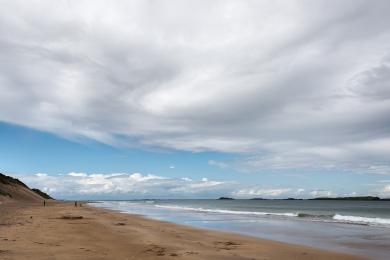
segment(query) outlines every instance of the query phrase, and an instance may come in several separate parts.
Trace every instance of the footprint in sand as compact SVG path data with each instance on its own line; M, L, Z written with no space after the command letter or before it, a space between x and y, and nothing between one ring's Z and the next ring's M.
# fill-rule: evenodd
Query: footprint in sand
M157 256L164 256L166 253L166 248L155 245L151 245L151 248L148 249L143 252L155 254Z
M225 250L229 250L236 249L240 244L235 242L229 241L224 242L218 241L214 242L214 243L216 247L216 248Z
M190 255L194 255L195 254L196 255L200 253L192 251L188 251L184 254Z

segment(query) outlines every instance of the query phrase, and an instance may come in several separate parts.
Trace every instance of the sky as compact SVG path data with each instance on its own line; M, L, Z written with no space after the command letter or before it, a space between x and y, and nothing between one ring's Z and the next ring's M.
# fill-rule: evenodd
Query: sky
M50 1L1 1L0 15L0 171L19 178L30 186L42 189L57 198L74 199L191 198L214 198L220 196L243 198L260 197L269 198L370 195L390 197L390 34L390 1L351 0L331 1L310 0L277 1Z

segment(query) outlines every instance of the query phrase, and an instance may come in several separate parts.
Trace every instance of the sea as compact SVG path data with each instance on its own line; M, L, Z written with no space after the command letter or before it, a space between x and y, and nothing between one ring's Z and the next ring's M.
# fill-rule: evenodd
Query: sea
M250 236L330 250L367 256L372 259L390 259L390 201L346 201L324 200L203 200L198 200L180 199L182 200L140 200L118 201L99 201L91 204L92 206L106 208L130 214L139 214L151 219L162 220L197 227L238 233Z

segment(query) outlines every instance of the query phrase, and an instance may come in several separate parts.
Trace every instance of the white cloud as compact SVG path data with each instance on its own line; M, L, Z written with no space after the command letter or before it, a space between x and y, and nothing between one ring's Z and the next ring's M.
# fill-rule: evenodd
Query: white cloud
M72 172L67 174L70 176L79 177L84 177L88 176L84 173L78 173Z
M338 195L333 192L329 190L312 190L310 193L311 196L314 197L335 197Z
M294 190L290 188L260 188L254 187L256 188L246 188L238 190L233 192L233 196L240 198L247 198L260 197L264 196L265 198L272 197L279 197L288 195L301 193L302 189L296 190Z
M187 178L175 179L149 174L144 175L140 173L112 173L108 174L104 173L91 173L93 174L71 172L66 175L33 174L13 175L19 178L31 187L39 188L57 198L82 198L86 199L90 198L111 199L158 198L185 198L189 196L201 198L219 196L223 195L232 188L232 182L214 181L203 178L197 181Z
M377 196L383 198L390 198L390 180L378 180L380 181L376 181L376 183L369 183L365 185L369 186L373 187L371 188L369 194L371 194L373 196ZM368 194L360 194L363 195L363 196Z
M185 1L90 1L46 1L10 1L1 5L0 17L0 121L26 126L74 139L87 137L113 145L126 145L149 146L192 151L215 151L245 153L249 157L239 163L240 167L252 170L264 168L282 169L316 167L330 169L338 168L385 174L389 174L390 132L390 104L389 100L390 56L389 1L292 1ZM215 166L223 164L211 161Z

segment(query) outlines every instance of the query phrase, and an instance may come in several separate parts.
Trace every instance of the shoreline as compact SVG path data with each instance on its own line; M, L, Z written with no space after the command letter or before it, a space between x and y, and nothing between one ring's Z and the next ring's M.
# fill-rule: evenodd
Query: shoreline
M285 243L226 232L192 227L163 221L155 220L139 215L135 215L112 210L89 206L85 203L82 207L74 207L73 202L49 202L45 208L41 204L7 203L0 205L0 259L60 259L222 259L336 259L366 259L364 257L303 246Z
M100 201L89 205L96 207L117 210L124 213L143 215L148 218L199 228L228 232L269 240L350 254L363 256L373 259L388 259L390 244L390 230L388 225L382 226L363 224L357 222L333 221L331 217L337 215L350 216L349 212L343 211L342 207L353 206L348 210L359 209L359 214L355 211L352 215L356 214L365 216L361 209L366 205L360 202L344 203L339 206L320 201L313 204L300 202L283 203L279 202L271 203L243 201L238 203L234 201L199 200L173 200L131 201ZM298 214L308 214L299 218ZM322 212L317 211L322 208Z

